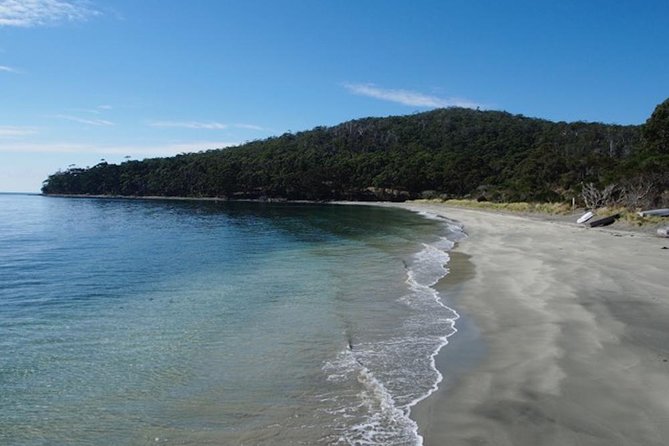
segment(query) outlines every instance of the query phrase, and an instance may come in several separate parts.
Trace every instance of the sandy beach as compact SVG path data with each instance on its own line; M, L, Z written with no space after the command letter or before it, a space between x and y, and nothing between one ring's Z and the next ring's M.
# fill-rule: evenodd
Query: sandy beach
M469 236L454 250L450 279L441 285L443 294L463 316L456 327L460 330L438 356L437 365L446 377L440 389L411 412L427 445L533 445L666 445L669 438L669 253L669 240L607 229L589 229L573 224L422 203L392 205L440 214L461 222Z

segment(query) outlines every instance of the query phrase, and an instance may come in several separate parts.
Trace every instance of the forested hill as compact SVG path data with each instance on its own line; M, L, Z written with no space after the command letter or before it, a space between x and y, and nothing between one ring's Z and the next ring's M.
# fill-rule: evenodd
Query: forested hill
M646 136L646 126L625 126L578 122L553 122L500 112L450 108L405 116L359 119L331 127L318 127L308 131L284 135L229 148L140 161L128 161L118 165L103 162L87 169L74 168L51 175L44 183L42 191L47 194L73 194L247 198L275 198L321 200L343 199L362 200L375 199L396 200L425 196L472 197L506 201L567 199L578 194L583 184L592 183L598 186L646 178L669 167L666 142L653 145ZM664 110L665 121L659 123L661 134L666 135L668 100L657 108L653 116ZM659 186L663 191L667 186L665 177Z

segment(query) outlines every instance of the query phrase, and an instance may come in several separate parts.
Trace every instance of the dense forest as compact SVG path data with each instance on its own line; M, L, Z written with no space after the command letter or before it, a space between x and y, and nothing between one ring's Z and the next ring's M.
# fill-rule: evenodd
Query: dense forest
M580 200L586 190L603 200L615 201L628 206L666 205L669 198L669 99L658 106L643 126L627 126L580 122L553 122L495 111L482 111L458 108L441 109L405 116L353 120L331 127L320 127L294 134L288 133L235 147L179 155L174 157L127 161L119 165L102 162L90 168L72 168L52 174L43 184L42 193L141 196L167 196L310 200L400 200L423 197L470 197L482 200L507 201L539 201Z

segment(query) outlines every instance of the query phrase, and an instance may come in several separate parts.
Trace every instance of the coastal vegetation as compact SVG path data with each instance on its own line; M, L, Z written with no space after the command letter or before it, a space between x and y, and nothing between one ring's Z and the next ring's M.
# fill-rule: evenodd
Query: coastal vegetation
M87 168L74 167L49 175L41 191L46 194L86 194L93 195L214 197L231 199L343 200L382 200L401 201L411 198L465 198L495 202L561 202L574 200L589 207L615 205L631 208L669 204L669 99L659 105L644 125L617 125L581 122L554 122L497 111L483 111L459 108L440 109L404 116L358 119L330 127L317 127L308 131L290 133L229 148L181 154L174 157L127 161L120 164L101 163Z
M437 200L416 200L417 203L438 203L453 207L484 210L504 213L525 215L530 214L538 214L544 216L572 216L576 210L568 202L500 202L480 201L472 199L459 199ZM600 217L605 217L613 215L619 215L619 221L624 222L627 227L640 227L653 228L666 223L666 218L657 216L647 215L643 216L631 209L621 206L616 206L610 207L606 206L597 208L597 215ZM582 208L577 211L583 212Z
M469 199L450 199L448 200L438 200L442 203L452 207L457 207L479 209L489 210L513 213L535 213L555 215L565 215L570 214L573 210L569 204L565 202L548 202L544 203L538 202L499 202L481 201Z

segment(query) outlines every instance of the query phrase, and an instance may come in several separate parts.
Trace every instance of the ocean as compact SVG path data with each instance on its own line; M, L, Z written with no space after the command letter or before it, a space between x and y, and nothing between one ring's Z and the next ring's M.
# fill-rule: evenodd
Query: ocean
M63 198L0 193L0 445L150 445L163 444L192 445L414 445L423 443L416 424L410 417L411 407L434 391L443 377L434 367L434 356L454 332L458 316L433 287L448 271L449 251L464 234L454 222L400 209L354 205Z

